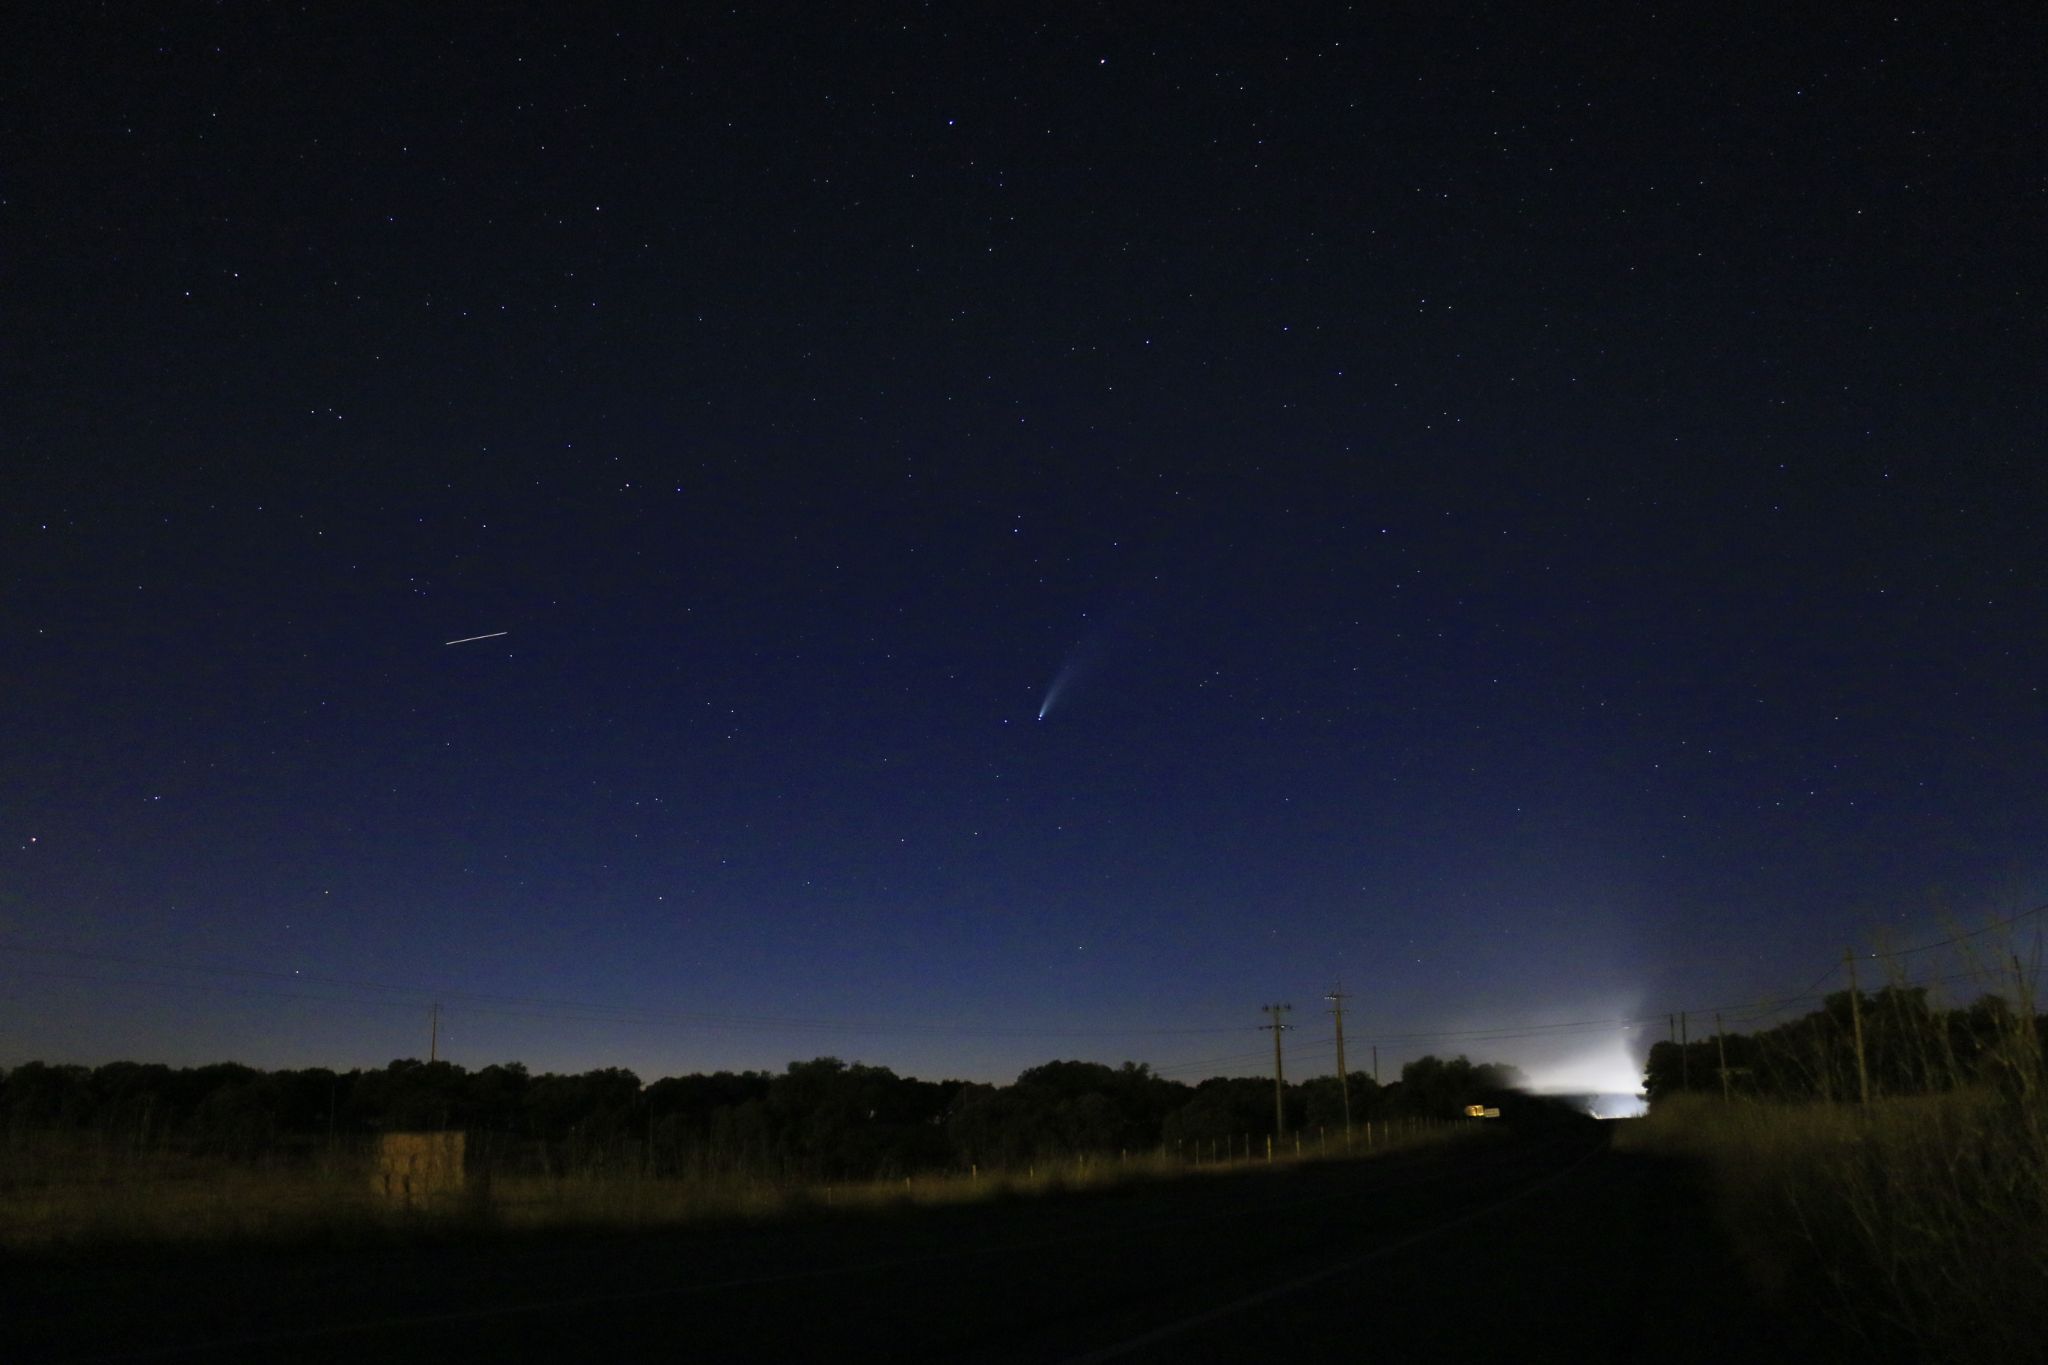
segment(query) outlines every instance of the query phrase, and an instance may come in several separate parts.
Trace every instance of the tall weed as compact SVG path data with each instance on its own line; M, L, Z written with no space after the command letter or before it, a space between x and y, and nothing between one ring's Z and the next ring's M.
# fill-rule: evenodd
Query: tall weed
M1871 1104L1722 1100L1699 1094L1674 1096L1626 1131L1622 1145L1688 1154L1704 1161L1713 1173L1727 1230L1762 1289L1782 1291L1803 1280L1820 1280L1842 1324L1876 1355L1959 1362L2038 1359L2048 1336L2048 1092L2044 1092L2039 1035L2029 1009L2017 1012L1966 1070L1958 1066L1945 1034L1922 1039L1932 1093L1876 1097Z

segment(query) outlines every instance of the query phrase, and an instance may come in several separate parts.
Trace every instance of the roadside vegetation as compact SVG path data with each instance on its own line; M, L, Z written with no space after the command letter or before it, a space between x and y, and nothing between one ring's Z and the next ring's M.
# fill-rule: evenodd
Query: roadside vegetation
M516 1064L479 1069L402 1059L379 1071L261 1071L230 1065L185 1069L122 1063L93 1068L25 1064L0 1076L0 1249L35 1251L168 1243L351 1242L543 1228L644 1226L1008 1197L1245 1168L1249 1164L1383 1153L1469 1134L1464 1105L1500 1101L1507 1070L1433 1056L1408 1064L1400 1082L1381 1087L1363 1073L1352 1076L1350 1139L1335 1077L1316 1078L1287 1088L1287 1133L1275 1143L1272 1082L1224 1077L1193 1086L1160 1078L1144 1066L1053 1061L1004 1086L921 1081L827 1057L790 1065L785 1072L694 1075L645 1084L621 1069L534 1077ZM461 1133L458 1177L394 1202L378 1168L386 1134Z
M2022 989L2018 1006L1990 995L1963 1009L1937 1010L1923 988L1895 985L1854 999L1863 1029L1863 1063L1859 1072L1850 994L1831 995L1821 1010L1767 1031L1654 1048L1649 1065L1651 1111L1623 1134L1624 1144L1698 1157L1712 1174L1724 1220L1759 1289L1800 1299L1815 1292L1866 1358L1942 1361L2037 1359L2048 1334L2048 1090L2044 1090L2042 1027Z

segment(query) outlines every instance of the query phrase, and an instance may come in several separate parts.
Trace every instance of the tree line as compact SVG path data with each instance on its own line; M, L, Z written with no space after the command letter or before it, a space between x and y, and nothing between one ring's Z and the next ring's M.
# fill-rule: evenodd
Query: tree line
M2015 1067L2038 1066L2043 1053L2042 1021L1999 996L1987 994L1968 1006L1942 1011L1929 1003L1927 988L1895 985L1870 993L1839 992L1826 996L1821 1009L1752 1034L1703 1032L1699 1038L1655 1043L1646 1060L1646 1093L1651 1103L1689 1091L1719 1095L1739 1096L1794 1100L1856 1100L1866 1076L1873 1095L1916 1095L2008 1081ZM1863 1061L1859 1072L1856 1038L1860 1024Z
M345 1147L382 1132L456 1128L469 1133L472 1153L510 1169L820 1180L885 1178L938 1169L1001 1168L1165 1150L1192 1158L1275 1132L1275 1086L1266 1078L1215 1078L1192 1084L1161 1077L1144 1064L1055 1061L1031 1068L1008 1085L914 1079L877 1067L823 1057L789 1064L783 1072L721 1072L665 1078L646 1085L628 1069L533 1075L517 1062L467 1069L454 1063L401 1058L382 1069L265 1071L230 1063L184 1068L121 1061L96 1067L29 1062L0 1074L0 1134L17 1143L37 1134L72 1133L112 1152L186 1152L246 1161L272 1160ZM1350 1075L1349 1100L1352 1123L1459 1116L1467 1104L1499 1103L1518 1079L1510 1068L1428 1056L1404 1065L1400 1081L1381 1086L1366 1072ZM1283 1101L1288 1132L1341 1133L1346 1099L1333 1075L1285 1086Z

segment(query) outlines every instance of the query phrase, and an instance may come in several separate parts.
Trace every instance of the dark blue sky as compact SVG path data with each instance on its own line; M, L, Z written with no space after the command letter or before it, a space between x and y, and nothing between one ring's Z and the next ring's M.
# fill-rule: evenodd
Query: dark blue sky
M426 1003L444 1003L447 1056L669 1074L834 1053L918 1074L999 1079L1052 1056L1150 1060L1183 1077L1259 1069L1259 1003L1293 1000L1303 1070L1329 1066L1317 997L1343 979L1355 1061L1457 1051L1610 1080L1649 1034L1458 1035L1770 1000L1808 990L1846 944L1926 935L2048 899L2044 697L2042 118L2038 13L1610 16L1580 29L1525 11L1209 15L1116 7L973 16L918 6L705 14L240 12L178 7L32 15L11 59L4 198L5 706L0 712L0 1056L351 1065L424 1051Z

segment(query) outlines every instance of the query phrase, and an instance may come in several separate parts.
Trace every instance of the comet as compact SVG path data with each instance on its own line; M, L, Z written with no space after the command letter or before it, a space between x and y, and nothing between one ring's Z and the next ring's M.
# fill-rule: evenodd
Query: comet
M1039 721L1044 721L1068 684L1075 671L1075 666L1069 662L1057 674L1036 716Z
M446 645L456 645L508 635L510 631L495 632L452 640L445 642Z

